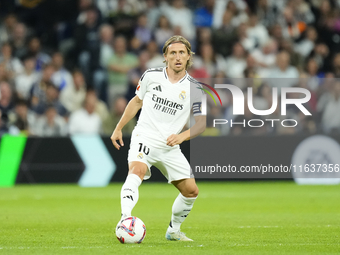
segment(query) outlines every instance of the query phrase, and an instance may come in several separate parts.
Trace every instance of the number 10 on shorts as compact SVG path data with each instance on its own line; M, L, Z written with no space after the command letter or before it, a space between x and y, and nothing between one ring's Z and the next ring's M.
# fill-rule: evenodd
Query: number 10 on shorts
M147 146L143 145L143 143L139 143L139 152L142 152L142 150L144 154L147 155L148 155L150 150Z

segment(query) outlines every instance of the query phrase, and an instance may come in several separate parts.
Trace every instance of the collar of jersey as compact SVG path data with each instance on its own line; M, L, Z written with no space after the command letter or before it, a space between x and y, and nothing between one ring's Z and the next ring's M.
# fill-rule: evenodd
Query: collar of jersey
M173 84L175 84L183 82L187 77L188 75L187 70L185 74L185 75L181 80L176 83ZM166 80L167 80L171 83L168 78L166 71L166 67L164 67L163 70L163 72L165 76Z

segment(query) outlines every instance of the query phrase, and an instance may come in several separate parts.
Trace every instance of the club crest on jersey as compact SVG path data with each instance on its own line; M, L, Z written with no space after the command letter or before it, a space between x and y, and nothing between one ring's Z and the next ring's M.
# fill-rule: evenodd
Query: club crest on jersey
M179 98L183 100L186 98L186 91L182 91L179 95Z
M140 152L137 156L138 159L143 159L143 154L141 153Z

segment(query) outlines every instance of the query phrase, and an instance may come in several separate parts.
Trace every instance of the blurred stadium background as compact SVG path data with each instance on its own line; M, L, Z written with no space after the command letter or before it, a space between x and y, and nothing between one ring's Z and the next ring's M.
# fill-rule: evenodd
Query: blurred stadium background
M1 23L0 28L0 59L0 107L1 113L0 134L8 133L13 134L23 133L32 136L65 136L80 133L110 135L128 100L132 98L139 78L147 68L164 66L161 49L166 39L175 34L180 34L189 39L195 52L194 65L188 72L195 78L217 79L235 84L244 89L252 85L255 95L254 104L259 109L268 109L271 104L271 84L262 80L268 78L289 78L283 86L302 87L310 90L312 97L307 106L312 116L303 116L295 109L290 109L288 115L297 119L300 124L292 129L273 128L253 129L208 129L205 135L244 135L313 134L317 133L338 134L340 127L339 103L340 85L337 81L340 74L340 2L335 0L203 0L199 1L189 0L158 1L152 0L60 0L14 1L0 0ZM222 107L211 110L211 117L230 118L230 102L227 95ZM130 134L135 122L131 122L124 131L126 135Z
M339 186L299 186L290 181L277 182L279 178L292 180L292 174L282 176L270 182L204 182L199 178L200 198L183 228L197 241L192 245L165 242L163 231L167 225L172 202L178 192L169 185L152 183L141 185L141 198L134 212L146 223L148 231L145 242L141 245L126 247L115 241L113 230L120 214L119 192L127 171L127 146L118 152L113 147L109 138L127 103L134 95L135 88L142 73L148 68L164 66L161 49L165 41L174 34L181 34L191 41L195 54L193 67L188 71L194 77L208 83L234 83L244 91L249 87L253 88L255 109L269 109L272 103L271 87L279 84L267 82L270 78L277 78L286 86L307 88L313 97L305 106L313 115L306 116L293 106L288 109L287 117L299 121L297 127L287 128L264 126L260 128L229 128L225 126L211 127L212 118L240 120L232 114L232 101L229 93L221 92L223 106L217 107L209 100L208 126L203 136L192 140L204 145L209 138L224 144L223 155L232 165L292 164L296 149L307 139L319 134L333 142L316 140L303 149L312 150L302 158L303 163L339 164L340 119L340 0L334 0L50 0L0 0L0 188L17 184L64 183L60 185L19 185L11 189L1 188L0 193L0 253L9 254L110 254L114 253L163 254L227 254L339 254ZM137 119L128 124L123 131L126 145ZM156 170L150 180L165 182L164 177ZM190 143L184 143L181 147L186 156L190 158ZM270 118L281 119L279 106ZM247 111L244 119L251 119L255 116ZM92 188L80 189L76 184Z
M301 87L311 91L311 99L304 106L313 114L307 117L296 107L288 107L286 119L296 119L298 126L287 128L267 122L260 128L222 125L212 127L212 119L226 119L238 122L258 118L282 119L279 103L276 111L269 116L254 116L246 106L245 116L232 115L232 94L219 90L224 106L216 106L208 97L208 110L207 129L201 136L221 137L221 141L232 142L237 146L227 152L230 159L238 159L238 165L245 157L250 162L262 162L260 152L272 153L273 164L290 164L295 148L307 137L320 134L330 136L339 141L340 117L340 1L324 0L203 0L199 1L187 0L109 0L58 0L14 1L0 0L1 21L0 26L0 169L4 186L19 183L52 182L79 182L86 169L104 169L105 183L124 180L127 167L126 160L127 147L118 155L108 139L121 116L127 103L134 95L135 88L141 75L148 68L164 66L161 49L165 41L174 34L180 34L189 39L195 53L193 66L188 71L193 77L210 84L223 83L235 84L246 93L248 86L253 89L253 100L255 109L269 109L272 104L271 87ZM123 130L127 143L138 118L134 118ZM321 163L337 163L324 150L316 159L323 158ZM190 158L189 145L182 144L184 153ZM252 147L254 137L260 137L257 148ZM290 93L290 98L299 97L296 93ZM241 148L254 148L246 152ZM161 180L157 173L154 180ZM84 135L91 138L77 137Z

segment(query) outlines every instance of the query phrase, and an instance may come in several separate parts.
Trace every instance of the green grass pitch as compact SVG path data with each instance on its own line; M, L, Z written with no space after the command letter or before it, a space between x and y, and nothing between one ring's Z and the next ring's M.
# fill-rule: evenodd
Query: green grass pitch
M75 185L21 185L11 188L0 188L0 254L139 254L286 254L340 254L340 186L299 186L292 182L202 182L198 181L200 194L191 213L183 224L181 229L195 242L167 242L164 237L170 218L172 204L178 193L174 187L165 183L143 183L140 189L140 199L132 214L139 217L145 222L147 229L146 238L142 244L120 244L114 235L114 229L120 217L120 189L122 184L113 184L104 188L81 188Z

